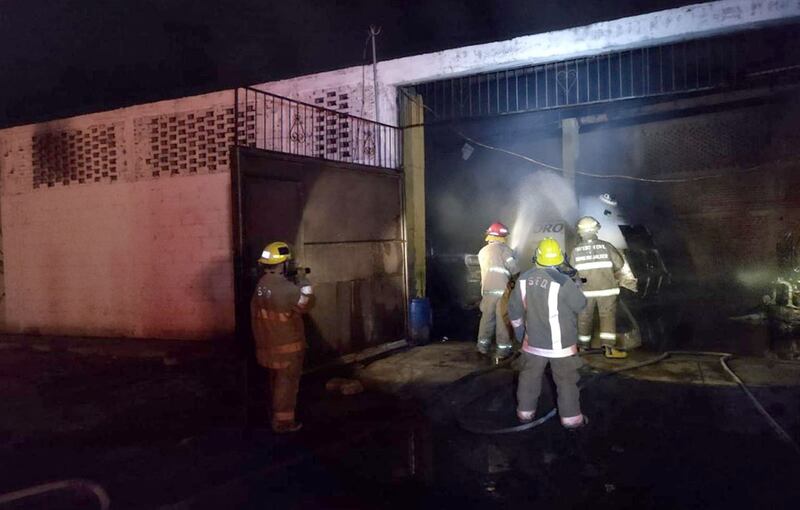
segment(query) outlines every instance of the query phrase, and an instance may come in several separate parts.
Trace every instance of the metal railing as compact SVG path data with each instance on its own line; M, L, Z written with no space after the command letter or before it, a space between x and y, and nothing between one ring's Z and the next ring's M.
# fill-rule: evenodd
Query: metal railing
M400 109L404 111L409 96L418 96L432 115L426 117L426 123L495 116L612 102L622 100L693 93L743 86L742 82L762 74L778 71L788 74L800 64L800 50L792 42L773 49L774 39L781 34L786 41L795 41L790 37L798 27L792 26L766 29L750 33L729 35L612 52L603 54L474 75L450 78L405 87L405 94L400 94Z
M236 88L235 106L237 123L235 145L329 160L398 170L402 164L402 133L399 128L358 117L339 111L318 106L287 98L249 87Z

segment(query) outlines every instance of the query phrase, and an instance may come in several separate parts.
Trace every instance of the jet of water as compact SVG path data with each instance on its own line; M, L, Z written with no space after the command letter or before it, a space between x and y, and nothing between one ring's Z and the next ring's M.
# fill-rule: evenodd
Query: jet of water
M511 226L510 246L518 252L527 253L533 250L532 244L534 239L538 241L542 236L541 225L563 222L569 225L576 221L578 208L575 194L569 183L562 177L551 173L541 172L535 172L525 179L518 188L514 198L515 206L515 219Z

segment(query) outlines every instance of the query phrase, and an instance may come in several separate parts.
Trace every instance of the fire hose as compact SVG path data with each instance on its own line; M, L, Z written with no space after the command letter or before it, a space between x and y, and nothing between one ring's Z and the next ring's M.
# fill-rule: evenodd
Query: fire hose
M654 358L637 363L598 374L578 387L582 389L602 378L609 376L659 363L673 356L713 356L718 358L722 368L743 391L780 439L800 455L800 446L770 414L755 396L744 382L730 367L727 362L734 357L732 353L700 351L667 351ZM534 421L514 426L498 428L483 428L472 425L464 421L457 411L457 420L460 427L466 431L478 434L501 434L516 433L533 429L545 423L557 414L557 410L555 407ZM506 366L513 362L513 357L503 363L471 373L457 382L464 381ZM602 350L591 350L581 354L599 354ZM480 396L465 404L462 408L481 397Z

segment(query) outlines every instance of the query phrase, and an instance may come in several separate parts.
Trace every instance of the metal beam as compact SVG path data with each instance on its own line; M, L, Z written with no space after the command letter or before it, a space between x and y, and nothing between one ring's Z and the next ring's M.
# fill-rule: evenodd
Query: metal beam
M406 88L427 98L428 123L486 117L594 105L633 99L666 97L696 93L704 93L800 80L800 49L791 44L780 48L770 58L749 48L773 45L776 37L792 41L799 26L793 25L777 30L763 30L740 35L695 40L674 44L640 48L504 71L480 74L467 78L453 78L411 86Z
M579 123L583 126L589 126L608 122L631 119L648 116L675 113L688 110L705 109L740 103L746 103L761 100L779 98L786 94L800 90L800 84L777 87L765 87L754 89L721 92L716 94L676 99L661 102L654 104L642 105L631 107L621 107L604 113L587 115L579 117Z

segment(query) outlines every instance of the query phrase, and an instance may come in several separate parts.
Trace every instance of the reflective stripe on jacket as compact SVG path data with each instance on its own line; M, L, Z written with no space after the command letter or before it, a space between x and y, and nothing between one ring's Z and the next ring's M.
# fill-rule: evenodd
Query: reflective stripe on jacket
M516 275L519 271L515 257L512 249L502 242L490 242L479 251L478 256L481 272L481 285L482 293L487 294L501 293L506 290L508 283L512 276Z
M586 280L582 285L582 290L587 297L597 297L610 296L619 294L619 285L615 273L621 269L625 262L620 252L611 244L605 241L594 238L581 241L572 251L570 262L578 272L579 277Z
M296 353L305 350L306 346L302 314L310 309L313 292L311 285L306 282L300 285L296 285L279 274L267 273L259 281L251 300L251 320L257 359L260 365L267 367L276 367Z
M577 353L577 314L586 307L587 300L577 285L572 279L553 268L536 267L520 275L519 281L511 295L508 307L510 319L517 339L523 343L523 350L529 353L551 358L566 357Z

